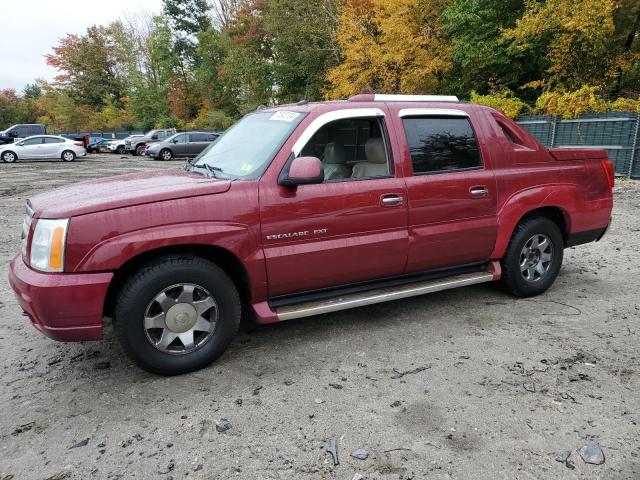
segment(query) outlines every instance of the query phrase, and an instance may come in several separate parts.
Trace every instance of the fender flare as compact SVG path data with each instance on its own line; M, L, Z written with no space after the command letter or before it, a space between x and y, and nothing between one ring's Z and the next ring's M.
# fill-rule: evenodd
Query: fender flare
M576 211L576 204L579 200L579 196L577 186L573 184L554 184L530 188L517 192L506 201L498 213L498 228L495 246L490 258L499 259L503 257L516 227L527 214L540 208L549 207L560 210L564 217L567 233L572 231L572 212Z
M245 240L249 237L248 226L239 224L212 222L190 223L165 225L134 231L108 238L94 246L75 267L74 272L87 271L116 271L123 265L137 256L162 248L192 245L201 245L217 247L229 250L241 259L245 253L249 256L251 248L244 242L244 248L239 239ZM239 245L241 250L247 250L238 252Z

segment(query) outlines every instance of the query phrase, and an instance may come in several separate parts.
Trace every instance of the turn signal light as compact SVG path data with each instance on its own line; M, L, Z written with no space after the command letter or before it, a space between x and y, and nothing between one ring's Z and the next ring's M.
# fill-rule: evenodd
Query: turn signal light
M49 265L52 270L62 270L63 264L64 238L65 230L61 227L57 227L54 231L52 237L50 253Z

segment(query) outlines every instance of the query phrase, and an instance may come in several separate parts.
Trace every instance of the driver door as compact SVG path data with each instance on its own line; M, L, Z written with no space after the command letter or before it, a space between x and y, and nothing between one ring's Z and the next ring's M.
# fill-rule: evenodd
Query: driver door
M18 156L22 159L38 159L43 157L43 137L34 137L23 141Z
M322 157L325 150L334 156L323 160L344 162L342 178L326 179L323 183L288 187L279 185L277 179L281 169L274 165L260 181L260 197L262 238L267 270L269 293L271 297L401 275L407 262L408 240L406 193L405 181L394 174L398 171L393 159L399 157L399 152L391 152L382 109L347 109L328 114L325 123L321 114L298 139L309 139L294 149L293 155ZM336 148L341 150L339 158L335 154ZM342 117L336 120L336 113Z

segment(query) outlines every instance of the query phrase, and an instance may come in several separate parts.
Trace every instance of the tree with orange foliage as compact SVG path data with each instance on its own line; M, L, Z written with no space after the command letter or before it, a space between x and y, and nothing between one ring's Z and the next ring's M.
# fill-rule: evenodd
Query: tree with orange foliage
M440 19L440 13L453 0L345 0L340 7L340 22L337 34L337 40L342 50L343 62L329 71L327 77L330 85L326 93L327 97L344 97L355 94L368 87L378 92L393 93L434 93L440 91L444 75L451 67L451 46L446 42Z

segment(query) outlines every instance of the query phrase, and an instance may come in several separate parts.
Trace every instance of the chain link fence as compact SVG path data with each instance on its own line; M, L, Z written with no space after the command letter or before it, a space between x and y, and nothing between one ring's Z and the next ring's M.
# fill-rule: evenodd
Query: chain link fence
M640 114L629 112L609 112L584 115L576 119L562 119L550 116L522 116L517 120L519 124L537 138L541 143L547 147L580 148L602 148L606 150L616 169L616 175L640 179L640 140L639 136L640 120Z

